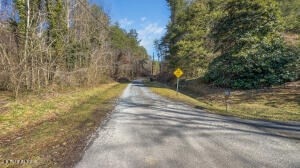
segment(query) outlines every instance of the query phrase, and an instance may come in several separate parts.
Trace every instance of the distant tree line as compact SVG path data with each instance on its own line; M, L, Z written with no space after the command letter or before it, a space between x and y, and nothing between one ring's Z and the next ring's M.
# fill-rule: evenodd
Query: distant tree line
M89 86L104 82L110 78L117 79L121 77L132 78L143 73L150 71L145 67L148 57L145 48L141 47L138 40L138 36L135 30L128 32L122 29L117 25L112 25L108 16L101 7L91 4L86 0L2 0L0 7L0 90L13 90L17 98L19 91L31 91L43 89L53 85L72 86Z
M180 66L185 72L185 77L192 78L203 77L207 82L217 86L235 88L249 89L269 86L297 80L299 79L300 62L299 51L300 41L292 45L288 44L284 38L284 34L289 33L296 37L299 37L300 24L299 1L295 0L289 0L287 1L279 0L186 0L167 0L171 11L170 22L167 27L167 32L165 36L159 40L159 45L155 45L162 57L164 57L170 72Z

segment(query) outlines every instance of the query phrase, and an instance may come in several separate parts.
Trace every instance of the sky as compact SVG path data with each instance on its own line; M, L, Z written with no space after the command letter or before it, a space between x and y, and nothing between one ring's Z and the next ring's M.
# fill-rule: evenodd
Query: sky
M153 41L162 37L166 31L166 26L169 20L170 12L166 2L166 0L91 0L92 3L96 3L104 9L111 18L111 22L114 23L118 22L123 29L128 30L132 29L136 29L139 35L139 40L141 40L140 44L146 48L149 55L152 55L155 50L153 45Z

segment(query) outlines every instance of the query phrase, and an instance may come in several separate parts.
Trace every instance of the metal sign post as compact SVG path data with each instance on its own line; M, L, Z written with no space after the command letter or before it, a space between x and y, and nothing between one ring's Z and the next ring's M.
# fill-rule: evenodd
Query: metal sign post
M178 95L179 83L179 78L177 78L177 84L176 95Z
M226 112L228 112L229 100L229 98L231 94L229 89L228 89L226 90L225 90L224 94L225 98L226 108Z
M176 95L178 95L179 87L179 78L183 75L183 71L179 68L177 68L173 73L177 78L177 84L176 91Z

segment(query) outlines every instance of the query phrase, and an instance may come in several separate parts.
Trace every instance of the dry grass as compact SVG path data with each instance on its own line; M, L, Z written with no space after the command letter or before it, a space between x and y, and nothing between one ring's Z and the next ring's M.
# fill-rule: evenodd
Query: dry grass
M229 103L229 109L226 113L226 106L224 96L224 89L220 89L212 88L202 83L196 82L198 83L191 84L186 87L184 93L176 97L176 92L172 89L164 85L157 83L152 83L148 86L150 86L152 91L156 93L171 99L176 100L182 101L197 107L205 109L208 111L219 114L235 116L243 118L252 119L260 119L280 121L300 121L300 92L299 87L287 87L289 88L278 87L266 90L237 91L233 91L230 98Z
M26 96L21 101L15 102L11 102L7 104L8 111L4 113L0 114L0 159L27 159L36 161L35 165L26 165L30 167L69 167L79 158L86 141L86 137L90 135L99 125L99 124L112 109L114 105L114 101L122 92L126 84L111 83L90 89L79 89L54 95L50 97L43 99L36 96ZM17 165L11 165L12 167Z
M300 41L299 35L297 34L289 33L285 33L284 32L283 37L286 43L290 45L295 46L299 45Z

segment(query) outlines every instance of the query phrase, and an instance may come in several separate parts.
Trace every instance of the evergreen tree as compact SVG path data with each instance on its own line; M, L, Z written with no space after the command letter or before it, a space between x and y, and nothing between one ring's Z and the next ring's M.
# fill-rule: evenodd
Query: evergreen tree
M210 82L223 87L244 88L249 89L283 83L287 81L296 80L298 77L298 73L292 70L299 62L299 56L297 52L286 48L280 33L282 30L280 11L276 2L271 0L258 0L248 1L232 0L225 5L224 10L224 14L216 23L213 27L211 35L215 42L215 51L221 51L221 56L214 60L210 65L206 78Z
M207 37L208 32L210 23L211 13L209 3L205 1L201 1L192 1L189 3L181 1L169 1L170 6L172 13L171 18L171 22L168 26L168 31L162 42L166 44L169 49L170 54L167 58L169 61L169 65L172 70L180 66L186 73L186 76L191 77L196 77L202 74L205 70L212 57L212 56L207 45L208 42Z

